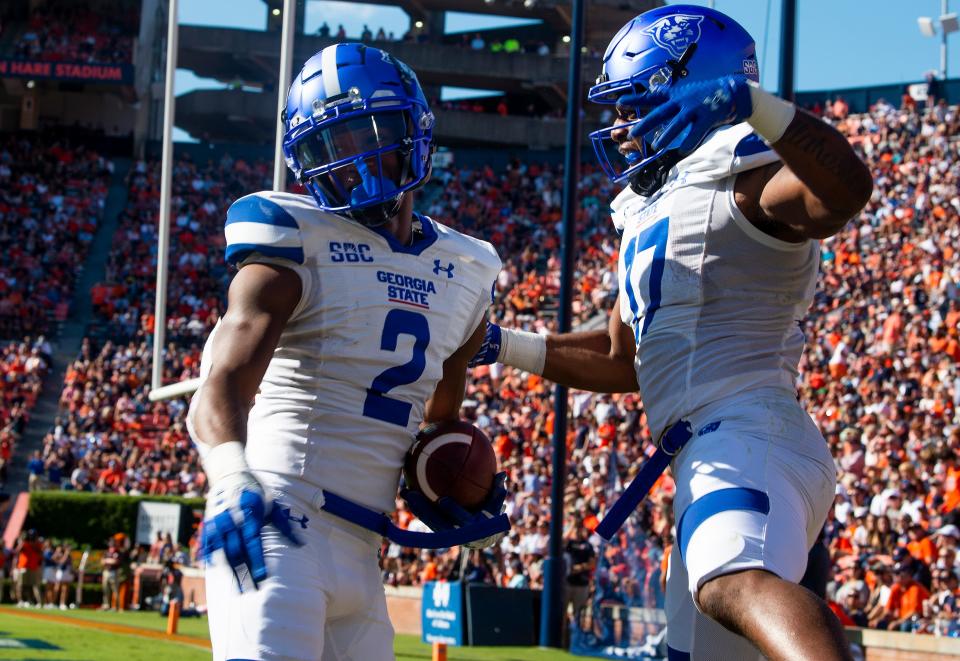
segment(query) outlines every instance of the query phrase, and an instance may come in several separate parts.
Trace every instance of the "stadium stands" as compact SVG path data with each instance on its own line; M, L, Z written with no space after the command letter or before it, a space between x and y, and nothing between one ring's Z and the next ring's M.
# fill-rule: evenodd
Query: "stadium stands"
M103 211L112 163L93 151L63 142L12 134L0 139L0 247L4 255L0 268L0 338L18 339L28 335L48 332L54 322L61 321L67 316L75 275L82 267L87 250Z
M21 341L10 341L0 348L0 431L0 487L6 483L9 464L15 445L22 435L41 390L43 379L50 365L50 345L42 335L34 340L28 336Z
M200 495L206 482L184 426L185 400L151 403L147 398L150 371L157 244L155 217L159 196L159 165L138 162L129 175L129 205L121 215L107 267L106 281L95 286L91 293L97 318L78 358L68 370L60 400L61 418L44 440L44 457L53 487L126 493ZM248 163L228 157L201 167L185 157L176 164L171 241L173 248L169 286L168 346L165 381L175 381L197 376L202 341L215 324L229 277L223 258L222 218L228 205L243 194L269 186L270 171L266 162Z
M40 6L34 7L25 26L21 29L14 42L12 56L19 59L31 60L113 64L132 63L133 39L139 19L139 10L132 5L125 6L121 3L107 12L101 7L99 11L86 7L69 7L61 3L55 7Z

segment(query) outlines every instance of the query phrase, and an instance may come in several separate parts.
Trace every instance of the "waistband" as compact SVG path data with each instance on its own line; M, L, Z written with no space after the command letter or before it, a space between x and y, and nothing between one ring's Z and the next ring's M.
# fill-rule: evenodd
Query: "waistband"
M269 472L255 470L252 471L263 486L266 495L274 502L279 502L291 509L291 522L296 533L298 519L305 514L309 519L319 521L345 533L370 546L379 548L383 538L374 532L320 509L324 503L324 490L314 485Z

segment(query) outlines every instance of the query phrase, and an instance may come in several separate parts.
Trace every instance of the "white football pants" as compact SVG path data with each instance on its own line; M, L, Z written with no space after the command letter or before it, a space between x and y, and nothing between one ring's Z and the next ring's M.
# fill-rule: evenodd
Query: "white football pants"
M305 501L267 489L268 495L291 508L291 525L304 545L298 548L271 526L264 527L262 535L268 578L255 590L248 576L244 576L243 592L238 592L237 583L222 551L216 552L206 571L206 586L214 660L301 661L349 661L392 660L394 632L388 614L378 561L379 539L376 535L307 505ZM307 517L305 530L300 523L303 516Z
M798 583L805 571L808 552L816 539L834 499L836 472L831 453L818 428L790 391L768 388L743 393L695 412L688 418L694 435L672 465L677 487L674 507L677 535L671 556L666 599L668 658L672 661L729 661L761 658L759 652L745 639L730 632L700 612L694 599L700 587L711 578L748 569L764 569L784 579Z

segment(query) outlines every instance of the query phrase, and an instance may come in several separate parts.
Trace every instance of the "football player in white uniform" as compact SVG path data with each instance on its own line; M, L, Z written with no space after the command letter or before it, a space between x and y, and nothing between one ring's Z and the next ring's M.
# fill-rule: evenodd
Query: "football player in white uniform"
M308 60L289 90L284 147L288 164L311 195L262 192L240 198L228 209L225 228L227 261L240 267L229 288L227 311L207 340L201 365L201 385L192 402L188 423L211 484L204 527L210 631L215 659L379 660L393 658L393 638L377 559L382 534L397 533L385 515L394 509L402 460L422 423L459 418L467 364L482 342L491 288L502 265L493 247L412 211L413 193L430 175L432 115L416 77L407 66L379 49L349 43L330 46ZM502 488L488 507L490 515L499 514ZM470 523L447 516L448 527ZM444 520L442 512L421 519Z
M669 659L801 659L821 661L850 658L841 626L823 601L795 583L803 576L807 556L834 498L835 468L825 440L797 400L795 385L804 338L800 323L814 295L819 259L818 240L836 234L865 204L872 192L871 175L842 135L819 119L760 89L754 39L727 15L699 6L670 5L644 13L623 27L607 48L600 78L590 92L591 101L616 104L616 123L591 135L602 166L615 181L629 184L612 203L614 225L622 235L619 257L619 299L607 330L546 337L491 325L476 364L498 360L576 388L604 392L640 391L652 434L661 447L597 530L609 538L670 460L677 487L674 507L678 538L672 552L666 603Z

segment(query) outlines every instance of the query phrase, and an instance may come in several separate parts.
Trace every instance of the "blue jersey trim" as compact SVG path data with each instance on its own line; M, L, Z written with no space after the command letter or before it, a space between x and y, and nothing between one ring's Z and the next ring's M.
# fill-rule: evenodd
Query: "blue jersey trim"
M681 552L681 556L685 559L688 544L694 532L709 518L719 513L734 510L759 512L765 515L770 512L770 504L768 495L761 491L749 488L735 487L715 491L707 494L692 503L683 513L677 526L677 539Z
M371 229L384 238L393 252L413 255L418 256L437 241L438 237L438 232L431 219L420 214L415 214L421 223L423 235L420 239L407 246L401 244L393 234L383 226L375 227Z
M734 153L734 158L740 158L757 154L766 151L770 151L771 147L764 142L757 134L752 133L739 141L735 148Z
M668 644L667 649L667 661L691 661L691 654L687 652L680 651L671 647Z
M227 246L225 257L228 264L235 264L241 262L252 253L256 252L268 257L275 257L287 259L302 265L305 261L303 249L300 247L277 247L268 245L244 243L246 244L231 244Z
M275 202L255 194L246 196L234 202L227 211L226 225L236 222L248 222L259 223L291 228L299 228L295 218L285 209Z

